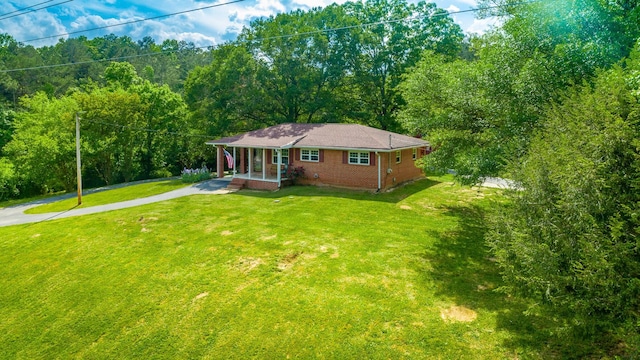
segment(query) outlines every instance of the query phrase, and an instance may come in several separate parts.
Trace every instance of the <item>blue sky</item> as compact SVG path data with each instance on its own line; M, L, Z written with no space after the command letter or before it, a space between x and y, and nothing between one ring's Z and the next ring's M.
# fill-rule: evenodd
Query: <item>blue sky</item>
M157 0L153 1L135 0L56 0L40 5L35 8L58 4L49 8L8 18L14 14L4 15L14 11L45 2L45 0L8 0L0 9L0 33L8 33L17 40L35 46L50 45L57 42L57 38L31 42L32 39L110 25L203 7L214 4L227 2L228 0L199 1L187 0ZM304 9L319 6L325 6L334 2L342 3L347 0L248 0L242 2L165 18L79 34L91 38L108 34L129 35L134 41L150 35L158 44L167 39L191 41L198 46L210 46L235 38L236 34L253 19L288 11L299 8ZM497 23L495 19L475 19L472 13L453 15L455 21L468 33L482 33ZM434 0L438 6L449 11L464 10L477 7L477 0Z

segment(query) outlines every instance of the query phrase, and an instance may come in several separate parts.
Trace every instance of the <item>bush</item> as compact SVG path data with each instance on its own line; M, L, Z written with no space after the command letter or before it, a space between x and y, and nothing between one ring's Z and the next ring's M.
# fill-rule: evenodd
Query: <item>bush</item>
M287 171L287 178L290 179L293 184L295 184L296 180L300 178L302 179L306 178L305 175L305 171L304 167L300 166L298 167L290 167Z
M510 198L494 221L489 241L505 280L505 290L511 294L524 296L536 300L535 312L546 312L554 318L564 320L568 329L602 338L602 334L631 326L637 329L640 324L640 254L640 142L640 98L633 93L639 89L630 85L628 68L617 67L597 77L596 85L580 87L561 104L549 108L545 130L533 139L528 155L512 165L511 178L521 185L522 190L508 193ZM640 70L640 56L635 66Z
M167 178L173 176L173 174L168 169L164 168L155 170L151 173L151 177L154 178Z
M205 166L201 167L203 168L197 169L190 169L184 168L181 174L181 180L186 183L193 183L202 181L207 180L211 178L211 173L209 169Z

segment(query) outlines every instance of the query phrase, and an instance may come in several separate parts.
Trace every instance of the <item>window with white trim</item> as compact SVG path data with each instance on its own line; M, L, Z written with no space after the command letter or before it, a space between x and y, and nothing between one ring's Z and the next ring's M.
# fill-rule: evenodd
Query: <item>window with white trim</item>
M319 162L319 150L317 149L301 149L300 160L303 161L315 162Z
M282 154L281 156L282 162L282 164L289 164L289 149L282 149L280 150ZM273 159L272 163L275 164L279 163L278 162L278 159L277 152L275 149L273 152Z
M368 152L349 151L348 163L351 164L365 165L369 165L369 152Z
M396 152L396 163L401 163L401 152L402 151L398 150Z
M417 148L413 148L412 151L412 159L415 160L417 159Z

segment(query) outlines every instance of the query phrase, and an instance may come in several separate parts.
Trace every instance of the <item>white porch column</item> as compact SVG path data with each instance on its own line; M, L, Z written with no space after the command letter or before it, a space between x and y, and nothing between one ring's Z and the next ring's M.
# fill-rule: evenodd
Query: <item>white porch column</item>
M233 147L233 177L235 177L237 172L236 167L236 147Z
M265 180L266 178L266 149L262 149L262 180Z
M376 158L377 156L378 174L378 191L380 191L381 185L381 166L380 162L381 158L380 154L377 152L375 152Z
M276 149L277 153L277 179L278 187L282 186L281 185L281 176L282 156L282 150L280 149Z
M248 178L251 179L251 175L253 170L253 148L249 147L248 150L248 158L249 156L248 162L249 160L248 167Z

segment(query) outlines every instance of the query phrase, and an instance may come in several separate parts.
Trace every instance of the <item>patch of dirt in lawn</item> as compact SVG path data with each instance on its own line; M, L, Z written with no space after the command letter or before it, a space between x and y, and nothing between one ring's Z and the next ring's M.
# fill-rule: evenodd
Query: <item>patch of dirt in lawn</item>
M314 253L306 253L301 256L305 259L313 259L317 258L318 255Z
M266 241L275 239L277 236L275 233L274 235L266 236L262 237L261 240Z
M339 257L339 252L337 251L337 247L332 245L322 245L319 247L319 251L323 253L326 253L330 251L328 250L332 250L333 252L330 256L330 258L334 259Z
M472 199L483 198L486 196L484 192L475 187L471 187L473 188L463 189L459 189L458 191L459 193L467 195L472 196Z
M261 258L247 257L241 257L238 259L238 263L234 266L239 270L244 273L248 273L256 268L260 265L264 263L264 262Z
M281 271L283 271L292 267L302 253L300 252L295 252L287 254L280 260L280 261L277 265L277 269Z
M446 309L442 309L440 313L441 318L446 322L470 322L474 321L477 317L477 313L473 310L470 309L463 306L455 306L455 305Z
M221 235L224 236L228 236L233 234L233 232L228 230L225 230L221 232Z
M146 228L144 226L141 230L142 233L147 233L152 231Z
M201 299L208 296L209 294L208 292L204 292L199 294L193 299L193 301Z
M37 238L41 236L42 235L38 233L33 235L32 234L31 238Z
M402 205L401 204L400 209L406 210L410 210L413 208L410 206L406 205Z

